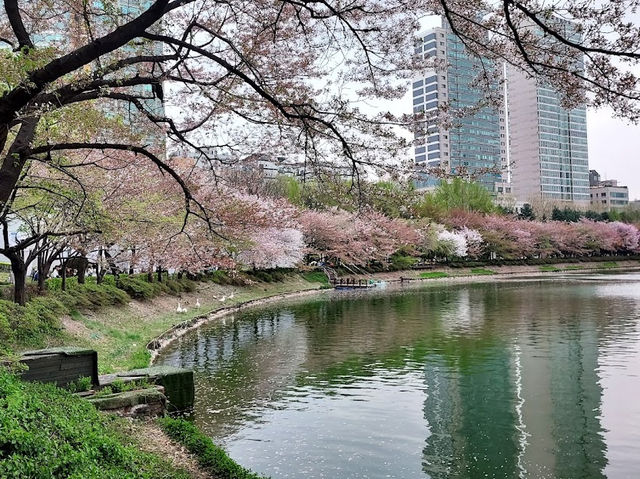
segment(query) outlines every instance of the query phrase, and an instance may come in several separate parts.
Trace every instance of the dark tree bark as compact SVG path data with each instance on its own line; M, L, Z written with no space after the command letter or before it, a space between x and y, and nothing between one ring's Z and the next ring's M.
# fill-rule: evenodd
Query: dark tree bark
M0 168L0 209L3 209L12 196L15 188L28 157L28 151L33 140L39 118L35 117L29 117L24 119L17 134L16 138L13 142Z
M26 301L26 286L27 266L21 256L15 253L4 254L10 260L12 272L14 277L14 302L21 305L25 305Z
M37 261L38 281L38 290L40 293L44 293L46 288L45 287L45 280L49 272L49 268L46 267L46 262L43 257L42 253L38 255ZM45 269L46 268L46 272Z
M66 291L66 287L67 269L67 265L66 260L62 262L62 266L61 270L62 274L61 275L62 279L61 284L61 289L62 291Z
M52 82L90 63L96 59L125 45L130 41L140 36L172 7L168 7L169 0L157 0L148 9L132 20L104 36L96 39L64 56L57 58L40 68L31 72L28 78L0 99L0 150L4 146L10 126L16 119L20 110L32 101ZM27 119L22 122L23 127L31 128L31 135L23 134L22 128L4 160L0 174L0 206L4 207L11 197L25 163L37 121L31 122ZM31 42L22 23L16 0L9 0L5 5L11 24L21 46L30 46ZM177 2L173 7L175 8L183 2Z
M79 285L80 284L85 284L86 278L86 265L80 265L77 271L77 276Z

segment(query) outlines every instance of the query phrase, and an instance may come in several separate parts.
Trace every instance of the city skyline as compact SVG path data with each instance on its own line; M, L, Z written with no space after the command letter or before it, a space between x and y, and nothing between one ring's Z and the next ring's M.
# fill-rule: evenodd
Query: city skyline
M630 202L640 198L640 164L636 161L629 161L633 151L640 151L640 137L637 133L637 126L628 119L615 117L610 107L604 107L597 109L587 106L586 111L586 119L588 154L588 169L594 169L599 171L603 180L616 179L620 185L628 186ZM421 18L421 27L417 37L422 37L430 30L441 25L441 18L436 15L431 15ZM410 88L400 104L403 104L402 111L412 111L412 89ZM632 15L632 19L636 19L637 15ZM415 153L411 155L415 158Z

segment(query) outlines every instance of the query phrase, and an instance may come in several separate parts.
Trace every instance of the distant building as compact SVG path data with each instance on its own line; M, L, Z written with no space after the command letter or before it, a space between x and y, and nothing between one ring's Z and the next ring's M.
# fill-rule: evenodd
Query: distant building
M604 180L590 187L590 202L592 209L599 211L609 211L612 209L623 208L629 205L629 200L628 187L618 185L616 180Z
M596 186L600 184L600 174L595 170L589 170L589 185L592 186Z
M287 176L295 178L303 182L308 181L325 173L334 176L347 178L352 176L351 167L325 162L319 164L306 162L300 155L274 155L263 153L250 155L240 160L228 160L221 163L216 169L221 174L248 174L257 179L272 180L280 176Z
M264 179L273 179L280 175L288 176L303 179L305 179L308 173L305 163L300 161L296 161L286 156L273 156L265 154L252 155L241 162L241 165L246 168L256 168L262 172Z
M431 29L421 34L415 48L415 55L421 59L433 58L437 67L426 71L412 83L413 111L417 118L414 131L415 163L421 169L439 174L419 174L422 179L417 182L418 189L437 185L443 174L459 174L467 175L482 184L491 192L496 192L496 184L502 182L502 170L506 163L506 137L504 113L501 108L477 107L484 97L484 92L474 83L481 68L481 61L466 52L462 41L448 27L445 21L443 26ZM451 114L451 124L446 127L441 123L440 112L445 106ZM470 109L470 111L458 118L454 113Z

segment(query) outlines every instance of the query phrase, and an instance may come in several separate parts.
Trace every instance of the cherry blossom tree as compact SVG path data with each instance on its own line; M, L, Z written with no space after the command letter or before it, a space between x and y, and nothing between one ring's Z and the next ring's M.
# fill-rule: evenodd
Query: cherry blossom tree
M436 252L441 255L447 258L454 257L458 257L462 258L467 256L467 243L465 235L461 233L442 229L437 234L438 242Z
M638 28L626 20L625 11L635 9L634 0L622 0L613 5L570 1L559 4L512 0L483 4L467 0L374 0L301 2L290 0L233 0L222 2L207 0L155 0L146 7L121 9L108 2L6 0L0 19L0 42L8 48L0 60L2 83L0 90L0 213L6 209L30 162L57 163L57 158L76 151L133 152L173 179L184 196L186 210L211 220L190 192L185 180L170 166L156 140L165 136L195 152L205 163L225 157L201 147L205 140L196 132L207 129L206 142L232 157L284 144L305 154L312 163L325 158L346 160L357 183L361 168L381 163L381 159L397 158L404 144L394 133L394 127L411 125L411 119L385 111L366 113L356 106L372 99L395 100L405 92L404 80L426 64L413 58L412 39L421 15L441 14L471 52L489 60L503 59L531 74L538 75L566 93L568 104L585 101L584 89L595 94L588 99L596 106L608 104L620 115L638 119L637 52ZM123 125L136 130L125 138L118 134ZM60 170L73 175L72 166L58 163ZM558 18L568 18L574 27L568 29Z
M292 228L265 228L255 232L251 238L252 244L249 248L240 252L237 257L238 261L254 268L264 269L279 268L292 268L300 264L304 258L304 254L305 246L303 240L303 235L300 230Z

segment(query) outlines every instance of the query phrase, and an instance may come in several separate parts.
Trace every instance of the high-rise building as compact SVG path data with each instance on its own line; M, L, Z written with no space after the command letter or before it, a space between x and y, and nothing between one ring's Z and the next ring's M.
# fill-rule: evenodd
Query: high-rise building
M572 203L577 206L587 206L589 202L589 177L586 120L586 106L582 105L570 110L562 105L562 95L541 79L532 77L514 67L507 67L507 100L509 116L510 158L512 165L512 184L518 201L529 202L541 199ZM558 27L570 32L571 23L558 20ZM583 68L579 63L575 68Z
M414 53L420 58L435 58L435 67L426 71L412 83L413 111L417 119L415 127L415 163L428 170L438 169L445 173L465 173L491 190L496 192L496 185L503 180L501 172L506 163L507 138L503 108L487 106L477 107L484 98L484 91L475 82L483 67L481 59L467 53L461 40L443 23L442 27L433 28L421 34ZM440 180L438 175L421 174L422 180L418 182L418 187L435 186ZM446 109L448 117L443 123L442 113ZM496 81L495 89L500 88Z

